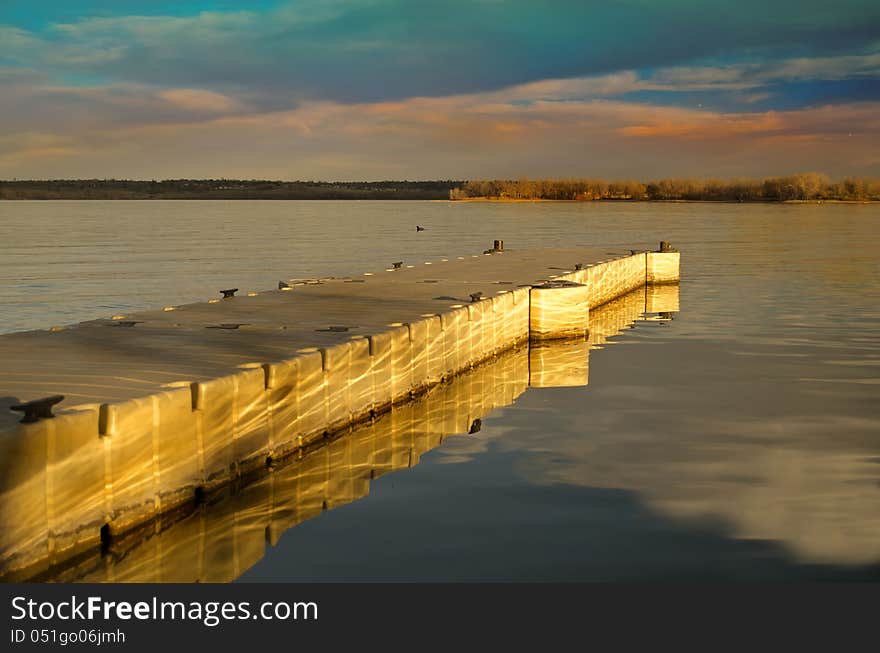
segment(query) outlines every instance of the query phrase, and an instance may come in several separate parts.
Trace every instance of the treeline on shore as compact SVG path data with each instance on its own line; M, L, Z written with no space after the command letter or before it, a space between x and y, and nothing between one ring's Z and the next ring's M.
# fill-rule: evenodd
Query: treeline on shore
M135 200L160 199L255 199L304 200L343 199L360 200L399 199L404 200L447 199L451 189L462 186L462 181L392 181L358 182L279 181L214 179L210 180L193 180L185 179L153 181L91 179L93 180L28 180L0 181L0 199L15 200L89 199L104 200L122 199Z
M618 200L651 201L671 200L692 201L880 201L880 178L845 178L835 182L821 173L805 173L790 176L761 179L665 179L654 181L607 181L596 179L558 179L395 181L347 182L241 180L221 179L200 180L180 179L153 181L101 179L81 180L0 180L0 199L17 200L89 199L100 200L196 199L361 200L457 200L480 199L511 200Z
M880 179L866 178L845 178L836 182L821 173L806 173L782 177L775 177L758 180L746 179L725 180L715 179L667 179L646 182L634 181L606 181L594 179L552 179L484 180L470 181L450 191L450 199L566 200L642 200L646 201L671 200L698 201L799 201L822 200L859 201L880 200Z

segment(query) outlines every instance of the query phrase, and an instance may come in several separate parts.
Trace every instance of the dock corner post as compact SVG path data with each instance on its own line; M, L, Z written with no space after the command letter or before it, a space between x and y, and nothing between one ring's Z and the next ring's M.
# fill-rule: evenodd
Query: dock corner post
M680 253L670 245L669 241L661 241L658 251L654 252L650 251L646 253L646 281L647 285L670 283L676 283L680 281Z
M529 306L529 341L540 341L560 339L583 338L587 336L589 325L589 286L568 281L556 280L531 287Z
M504 250L504 245L503 240L494 240L493 243L493 248L495 252L503 252Z

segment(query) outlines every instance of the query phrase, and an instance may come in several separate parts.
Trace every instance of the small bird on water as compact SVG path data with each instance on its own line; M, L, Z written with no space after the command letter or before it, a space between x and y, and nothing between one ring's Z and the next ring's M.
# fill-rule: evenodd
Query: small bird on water
M426 230L425 228L419 225L416 225L416 231L422 231Z

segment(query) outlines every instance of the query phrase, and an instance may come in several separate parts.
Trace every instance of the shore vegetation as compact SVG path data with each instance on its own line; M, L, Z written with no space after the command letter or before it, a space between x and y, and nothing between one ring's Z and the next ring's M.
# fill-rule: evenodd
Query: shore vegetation
M707 201L750 202L755 201L880 201L880 179L866 178L845 178L835 182L822 173L804 173L789 176L760 179L710 179L674 178L643 182L634 180L608 181L597 179L564 179L472 180L450 191L450 199L460 200L475 199L522 200L576 200Z
M450 180L428 181L401 181L345 182L206 179L135 180L93 179L76 180L64 179L60 180L20 180L0 181L0 199L19 200L83 199L94 200L215 199L221 200L240 199L316 200L335 199L367 200L386 199L418 200L447 199L451 189L462 186L464 182Z
M846 202L880 201L880 178L849 177L834 181L822 173L804 173L794 175L761 179L716 179L672 178L649 181L627 180L611 181L589 178L543 179L445 180L423 181L286 181L218 179L124 180L109 179L59 180L0 180L0 200L147 200L151 199L282 200L445 200L472 201L698 201L757 202L839 201Z

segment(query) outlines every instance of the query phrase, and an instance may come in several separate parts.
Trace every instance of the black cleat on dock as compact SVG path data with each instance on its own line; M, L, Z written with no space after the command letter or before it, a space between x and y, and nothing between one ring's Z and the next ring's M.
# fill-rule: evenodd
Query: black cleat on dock
M403 261L400 261L392 263L393 269L399 269L402 267L403 263Z
M235 293L240 289L237 288L233 288L231 289L227 289L218 291L223 295L223 299L234 297Z
M64 400L64 395L54 395L48 397L34 400L11 406L11 410L25 413L20 423L32 423L43 419L55 417L52 412L52 407Z

